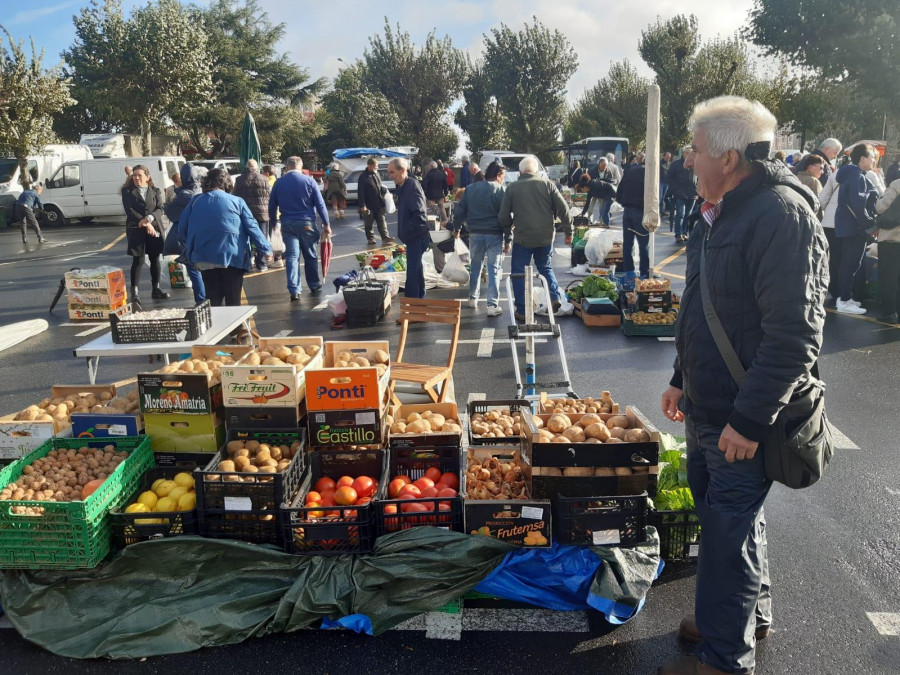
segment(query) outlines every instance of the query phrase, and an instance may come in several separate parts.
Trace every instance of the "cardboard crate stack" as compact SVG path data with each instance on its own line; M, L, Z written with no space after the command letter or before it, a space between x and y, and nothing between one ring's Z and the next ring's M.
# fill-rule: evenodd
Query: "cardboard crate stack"
M84 270L77 269L65 273L65 284L67 292L69 319L83 320L106 321L111 313L121 317L130 313L131 308L127 301L127 294L125 276L123 270L111 266Z

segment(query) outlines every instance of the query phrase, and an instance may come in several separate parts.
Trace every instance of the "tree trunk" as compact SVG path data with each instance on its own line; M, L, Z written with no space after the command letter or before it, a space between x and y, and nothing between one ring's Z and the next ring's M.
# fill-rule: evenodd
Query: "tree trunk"
M141 138L142 152L143 156L149 156L152 154L152 150L151 146L152 136L150 128L150 121L148 117L141 117Z
M19 181L25 190L30 188L31 177L27 170L27 155L23 154L17 154L16 158L19 166Z
M805 128L801 130L800 145L800 151L803 152L805 151L806 134L806 130Z

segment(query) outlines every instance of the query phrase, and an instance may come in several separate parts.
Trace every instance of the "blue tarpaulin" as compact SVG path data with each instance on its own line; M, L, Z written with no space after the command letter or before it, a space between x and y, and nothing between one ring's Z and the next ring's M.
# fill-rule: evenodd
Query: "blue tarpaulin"
M397 157L406 157L405 154L393 151L375 148L344 148L334 151L333 156L336 159L341 159L356 158L370 156Z

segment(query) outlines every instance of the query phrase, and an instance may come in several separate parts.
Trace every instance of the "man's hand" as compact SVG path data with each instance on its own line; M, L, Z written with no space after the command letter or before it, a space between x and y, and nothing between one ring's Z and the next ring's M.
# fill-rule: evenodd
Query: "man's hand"
M678 409L678 405L683 395L682 390L670 385L662 394L661 403L661 409L667 419L674 422L683 422L684 418L683 413Z
M759 445L758 442L752 441L739 434L729 423L723 430L718 443L718 448L725 453L726 460L731 463L737 461L748 460L753 458Z
M366 206L362 206L360 209L360 211L363 215L364 214L368 213L368 210Z
M454 238L458 239L460 237L461 231L462 230L453 230L452 233Z
M505 254L509 254L511 250L511 243L506 243L503 247L502 251L504 255Z
M567 245L571 245L573 241L573 237L570 235L565 237L564 242Z

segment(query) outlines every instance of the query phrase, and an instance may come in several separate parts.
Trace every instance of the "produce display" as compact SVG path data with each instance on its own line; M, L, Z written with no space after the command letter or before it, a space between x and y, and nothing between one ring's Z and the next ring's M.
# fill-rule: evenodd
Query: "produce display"
M582 399L548 399L543 406L544 413L614 413L615 404L609 391L602 391L600 399L596 399L589 397Z
M196 374L205 373L211 386L221 383L221 368L228 365L233 365L235 362L231 356L224 354L217 354L215 358L208 358L205 356L196 356L174 364L169 364L154 372L166 374L172 374L180 372L185 373Z
M64 422L71 425L71 414L75 412L94 412L107 410L111 408L117 412L129 412L136 410L138 395L136 390L127 397L113 399L112 394L108 392L77 394L43 399L39 404L30 406L15 414L14 421L20 421Z
M195 480L189 472L182 472L177 474L170 480L161 478L153 482L149 490L142 492L135 501L125 508L125 513L149 513L153 512L167 514L178 512L190 511L196 508ZM150 518L133 521L137 525L164 524L166 520Z
M661 292L670 290L671 286L671 281L668 279L641 279L636 281L635 290L643 292Z
M364 506L368 504L374 499L379 487L378 481L369 476L362 475L357 477L343 476L336 481L329 477L323 477L317 480L312 489L304 496L304 507L312 510L304 512L304 520L312 522L320 520L347 518L356 519L356 510L342 510L335 507Z
M204 482L266 482L266 477L248 475L243 477L235 474L272 474L284 472L290 465L292 459L297 452L303 450L299 440L293 442L292 446L261 443L255 440L233 440L228 442L225 449L229 458L220 460L215 469L223 474L213 473L204 475Z
M657 493L654 503L657 510L692 511L696 508L687 478L687 465L686 444L682 442L672 449L661 451L659 460L660 470ZM674 438L668 436L670 440L668 444L673 445Z
M339 368L375 367L380 378L385 373L390 362L390 356L387 351L379 349L373 353L373 363L368 359L364 357L356 356L350 351L346 350L339 351L336 356L334 367Z
M574 286L568 290L568 294L571 300L575 302L580 302L584 298L607 298L614 302L618 299L618 295L615 284L606 277L597 275L588 275L583 282Z
M0 501L16 500L58 502L81 502L94 493L128 456L128 452L119 452L114 445L107 445L103 448L58 449L50 451L46 456L26 466L18 480L0 490ZM14 515L44 515L43 507L16 506L11 508Z
M262 365L269 366L277 366L296 365L304 368L319 352L321 348L317 345L309 345L307 346L282 346L274 347L271 351L261 350L250 352L241 360L240 364L254 366ZM256 376L250 375L249 379L259 378L263 380L265 376Z
M405 420L394 421L393 416L388 416L390 423L390 434L395 435L416 435L440 433L462 433L459 419L447 419L441 414L427 410L421 413L415 412L408 415Z
M627 317L636 324L643 325L671 325L675 323L677 318L677 313L674 309L666 312L645 312L641 311L632 313Z
M501 438L518 437L522 429L522 416L520 412L510 412L510 408L501 408L481 413L474 413L471 418L470 423L472 435L478 438Z
M554 413L549 416L545 423L540 417L533 417L541 442L548 443L629 443L650 442L650 435L646 430L638 428L630 428L630 419L625 415L615 415L604 421L598 413L585 414L574 419L565 413Z
M527 499L526 477L521 467L517 461L508 461L492 457L483 460L470 455L467 460L466 475L466 497L470 499L483 500L496 500Z

